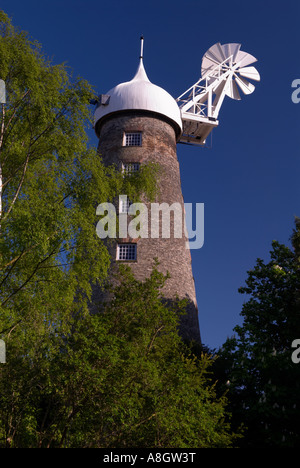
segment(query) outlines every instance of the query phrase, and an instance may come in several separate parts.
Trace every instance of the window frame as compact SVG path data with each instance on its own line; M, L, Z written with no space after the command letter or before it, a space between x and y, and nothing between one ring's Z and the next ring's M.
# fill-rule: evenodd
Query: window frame
M123 243L123 242L117 244L116 259L117 261L126 262L136 262L137 260L137 244L135 243ZM124 247L122 248L127 247L128 249L128 257L131 257L129 258L120 258L120 248ZM132 251L134 252L134 256L131 255ZM131 254L130 252L131 250Z
M130 176L140 170L140 163L138 162L122 162L122 172L124 176Z
M124 132L123 139L123 146L126 147L141 147L142 145L142 132L138 131L139 132Z
M123 195L119 196L119 214L128 214L129 208L132 204L133 202L126 196Z

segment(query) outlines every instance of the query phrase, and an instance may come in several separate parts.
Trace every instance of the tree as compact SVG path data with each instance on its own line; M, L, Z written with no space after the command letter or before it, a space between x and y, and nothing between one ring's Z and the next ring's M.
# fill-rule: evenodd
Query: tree
M214 385L210 380L211 359L206 354L198 358L182 342L177 329L185 301L175 301L172 307L165 304L161 295L161 290L167 278L154 267L151 276L143 282L136 281L129 268L123 267L118 278L119 283L112 290L113 299L100 314L91 315L80 312L73 319L69 334L52 336L53 342L57 341L56 353L48 354L48 349L40 349L40 354L36 353L33 364L26 360L26 382L18 382L18 390L24 393L19 403L22 408L21 422L11 441L13 447L120 447L126 448L229 447L235 442L235 435L231 433L229 424L224 422L226 414L226 401L225 397L217 398ZM5 415L4 407L11 395L11 390L2 397L0 414Z
M4 12L0 11L0 74L6 85L7 103L1 106L0 143L0 300L2 326L0 330L8 330L34 310L46 307L58 309L73 301L75 293L77 301L84 300L90 294L92 282L101 281L105 276L109 263L107 250L96 234L96 208L99 203L113 200L124 188L134 201L143 187L151 192L155 175L146 166L135 179L125 180L113 167L105 168L95 148L89 146L87 131L91 126L89 99L95 95L92 88L85 80L77 79L74 83L66 66L53 64L45 58L38 43L31 40L25 32L15 29Z
M6 82L7 104L2 106L0 142L0 191L1 207L0 218L1 304L7 306L12 300L22 302L22 291L35 287L31 294L37 296L36 284L39 290L48 282L53 281L52 266L62 267L56 286L65 278L64 290L70 290L74 277L80 275L82 285L87 268L94 279L103 276L109 263L106 250L95 234L96 207L99 203L112 200L125 186L133 200L144 185L151 191L150 171L145 168L138 182L131 183L112 168L104 168L95 149L88 144L87 130L91 125L89 99L95 95L92 87L84 80L78 79L73 83L65 65L54 65L45 58L38 43L29 39L26 33L17 31L4 13L0 11L0 64L1 78ZM73 265L73 271L67 276L65 266ZM87 249L94 252L93 258L87 258L85 253Z
M1 292L1 306L7 308L12 307L24 310L29 295L37 300L39 294L45 301L44 288L63 281L68 296L71 288L72 276L66 277L64 266L71 262L84 263L84 255L77 248L84 238L93 243L104 269L108 261L103 248L92 235L92 215L87 196L105 198L109 192L109 181L105 183L103 167L93 164L94 152L88 148L86 130L89 119L88 99L93 94L90 85L81 79L72 85L65 67L52 65L43 56L39 45L29 39L25 33L16 31L5 14L1 11L0 71L6 84L7 104L2 106L0 149L1 183ZM90 177L102 182L93 193L85 181Z
M87 81L80 78L73 80L70 70L64 65L54 65L44 56L41 46L24 32L15 28L5 13L0 10L0 78L5 81L7 102L1 106L0 127L0 335L7 345L7 364L1 367L1 401L6 412L2 435L7 440L13 440L15 435L26 422L23 417L31 403L27 400L36 386L38 371L46 377L52 357L56 355L59 345L55 337L68 334L73 315L79 310L87 311L93 283L101 284L105 279L110 260L106 247L96 233L96 208L99 203L111 201L120 193L127 193L134 201L144 186L147 193L152 191L155 172L146 167L134 178L126 179L112 167L106 168L95 148L90 147L87 131L91 126L90 99L95 97L95 92ZM48 359L44 361L44 352Z
M220 352L217 371L223 384L228 383L228 396L234 424L238 426L243 423L246 428L243 446L268 447L298 447L300 439L298 425L300 413L300 365L292 359L294 341L300 339L300 303L299 220L296 220L296 225L292 238L292 249L275 241L272 244L271 259L267 264L259 258L253 270L249 271L245 286L239 289L241 293L249 295L249 299L244 305L241 314L244 320L242 326L235 327L236 335L227 340Z

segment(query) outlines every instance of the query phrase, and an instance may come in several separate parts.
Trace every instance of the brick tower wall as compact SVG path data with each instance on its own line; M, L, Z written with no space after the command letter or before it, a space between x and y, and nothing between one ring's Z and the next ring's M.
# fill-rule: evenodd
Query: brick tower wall
M99 138L99 153L104 163L108 165L115 164L121 169L122 163L155 163L160 165L159 178L159 192L155 202L169 204L180 203L184 217L183 199L181 187L180 173L176 150L176 135L174 127L167 121L155 115L136 112L132 113L120 113L104 121L100 128L96 128ZM168 270L170 276L163 290L163 294L166 299L172 299L177 295L181 298L187 298L189 302L187 313L182 319L181 332L184 338L200 341L199 323L194 281L192 270L190 250L186 246L187 239L184 235L180 238L174 238L174 231L172 221L170 228L170 238L163 238L160 231L160 238L151 238L150 204L147 204L148 212L148 238L133 239L137 246L137 261L128 262L136 278L141 281L150 275L154 262L154 257L159 259L159 270L165 274ZM123 146L124 132L142 132L142 146ZM116 245L110 248L112 260L112 269L116 260ZM118 240L128 242L128 238ZM171 222L173 217L171 212Z

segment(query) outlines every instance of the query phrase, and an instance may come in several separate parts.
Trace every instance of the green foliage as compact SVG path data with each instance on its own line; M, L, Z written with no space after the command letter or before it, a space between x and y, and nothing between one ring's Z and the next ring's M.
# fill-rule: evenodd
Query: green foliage
M178 318L183 305L179 302L167 307L162 302L160 290L166 279L155 268L150 278L143 283L138 283L126 269L121 274L121 283L113 292L113 301L99 314L89 315L88 305L93 283L103 284L110 261L107 250L96 234L96 208L99 203L111 201L124 192L134 201L147 195L152 200L156 190L157 167L145 167L134 177L124 177L113 168L104 167L95 149L88 147L87 129L91 126L89 101L95 92L85 80L72 78L65 65L54 65L43 55L40 45L13 27L6 15L0 10L0 78L6 82L7 103L1 107L0 131L0 336L5 342L7 363L0 366L0 442L2 447L228 447L235 440L225 419L226 399L216 397L215 387L209 379L210 358L205 355L197 359L182 342L177 332Z
M230 447L235 439L226 420L226 401L224 397L217 398L214 385L210 380L211 358L206 354L198 358L182 343L177 330L179 317L185 304L180 301L166 308L159 292L167 279L154 268L150 277L143 282L138 282L127 267L120 271L120 283L112 290L113 300L102 313L91 315L80 312L70 318L72 325L67 335L50 333L43 343L37 341L33 354L32 343L26 342L26 336L20 336L15 351L10 350L8 363L1 376L1 385L4 390L1 394L0 419L4 438L14 447L183 447ZM10 425L10 432L7 427L7 420ZM18 354L23 347L23 355Z
M93 282L101 283L105 278L110 261L106 248L96 234L96 207L100 203L112 200L125 189L136 196L142 190L151 197L155 188L155 172L146 167L140 174L130 180L125 179L113 167L105 168L96 150L89 147L87 131L91 126L89 99L94 96L94 91L85 80L78 79L74 82L65 65L54 65L44 57L39 44L29 38L27 34L14 28L5 14L0 11L0 65L1 77L6 83L7 104L2 106L0 133L0 298L1 321L0 331L9 329L21 321L30 320L31 315L40 313L46 317L45 321L56 321L59 313L71 307L75 297L78 304L85 308Z
M227 341L220 352L220 357L217 363L217 371L223 383L228 382L229 388L228 396L234 423L238 425L243 423L247 428L243 442L244 446L266 447L270 446L281 447L295 447L299 445L299 433L298 426L300 402L300 366L292 361L292 342L300 337L300 271L299 254L296 249L292 250L274 241L270 262L266 263L259 259L253 270L249 271L245 287L240 288L240 292L249 295L241 314L244 320L242 325L235 328L236 335ZM295 247L299 239L299 222L296 226L292 240Z
M53 66L42 55L38 44L30 40L25 33L16 31L2 11L1 16L0 65L1 77L6 83L7 105L3 106L0 155L2 189L1 194L2 209L1 214L1 307L13 302L13 308L25 309L29 298L45 297L52 283L54 289L62 281L68 297L75 285L65 273L66 269L53 267L62 266L84 257L77 248L83 235L92 242L104 265L109 263L102 245L98 244L92 230L95 214L91 212L92 207L87 198L91 191L91 183L87 188L87 192L83 195L82 184L90 180L93 185L103 189L93 196L106 198L109 191L109 182L105 183L105 173L100 164L97 170L93 164L95 152L88 148L86 130L89 120L88 100L92 93L91 87L83 79L72 84L64 66Z

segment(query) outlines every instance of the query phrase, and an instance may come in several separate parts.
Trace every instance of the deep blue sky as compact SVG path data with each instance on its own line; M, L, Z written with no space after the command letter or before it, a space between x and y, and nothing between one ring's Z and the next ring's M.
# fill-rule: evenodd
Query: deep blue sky
M241 323L240 312L245 297L238 293L238 288L244 284L248 270L254 266L257 257L268 259L273 238L288 245L294 224L294 215L300 216L299 198L300 150L300 104L294 104L291 99L293 79L300 79L300 35L299 30L300 4L299 0L279 2L254 0L250 2L193 0L108 0L42 0L2 0L0 7L12 18L15 25L26 31L42 44L44 52L56 63L67 62L75 74L88 80L99 93L104 93L117 84L132 78L137 68L141 34L145 36L144 63L149 79L166 90L175 98L197 81L200 75L202 57L208 48L217 42L240 42L243 50L255 56L259 60L255 65L262 77L253 94L237 102L226 97L219 116L220 126L213 134L213 145L211 149L178 145L178 156L181 168L182 184L185 203L205 203L205 242L201 249L192 251L193 270L196 284L202 340L208 347L217 348L222 345L236 324ZM92 144L97 144L96 138L92 136Z

